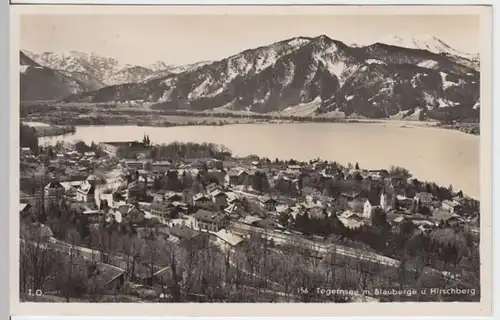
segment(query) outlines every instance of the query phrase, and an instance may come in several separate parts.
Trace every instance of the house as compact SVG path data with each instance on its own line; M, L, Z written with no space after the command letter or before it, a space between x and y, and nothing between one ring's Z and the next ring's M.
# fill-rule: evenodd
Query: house
M223 168L223 161L216 159L211 159L207 161L207 168L209 169L222 170Z
M207 192L210 193L214 192L214 191L222 189L220 187L220 186L215 183L212 183L206 186L206 188Z
M224 209L224 211L227 215L235 217L238 216L242 215L244 212L243 208L238 204L233 204L235 203L231 204Z
M402 222L406 220L407 219L403 216L397 216L397 217L393 219L393 223L397 224L401 224Z
M280 226L274 221L269 219L261 219L253 222L250 224L256 227L268 230L273 230Z
M32 155L31 149L28 147L22 147L20 150L20 155L23 157L28 157Z
M176 226L172 226L168 232L171 238L175 239L175 241L182 243L191 242L189 243L197 242L201 245L202 239L207 240L209 240L201 233L200 232L188 227L180 225L174 225Z
M89 158L96 157L96 153L92 151L87 151L89 152L84 152L84 157Z
M448 211L440 210L433 216L436 221L441 222L445 222L449 224L456 224L460 223L460 218L459 216Z
M356 200L359 196L360 195L359 192L351 191L353 192L344 192L340 193L340 196L345 199L345 200L349 202L352 201Z
M217 237L216 242L224 251L228 251L233 250L237 247L241 246L244 241L244 238L226 229L222 229L215 234Z
M165 195L165 200L170 201L168 202L183 201L183 196L180 194L173 192L167 192Z
M380 196L381 197L371 197L365 201L363 209L363 217L369 219L371 218L372 213L376 208L380 208L382 210L386 210L387 206L387 197L386 195L383 191Z
M227 218L224 214L220 212L216 212L200 209L194 214L195 222L195 227L200 230L204 229L210 231L217 232L225 226L227 222Z
M399 208L403 209L410 210L412 209L415 203L415 200L411 198L407 198L406 196L398 195L396 195L396 204Z
M367 173L369 177L373 180L382 180L388 177L389 174L387 170L383 169L378 169L374 170L368 170Z
M350 219L352 219L360 221L362 220L362 217L361 217L356 213L352 211L348 210L347 210L340 214L339 218Z
M210 206L212 205L212 201L207 195L200 193L199 193L195 195L194 194L193 201L195 205L205 206Z
M26 216L30 214L32 206L30 204L24 203L20 203L19 206L19 212L22 216Z
M340 215L339 220L346 228L351 229L356 229L361 227L364 225L363 221L360 220L359 217L355 216L349 217L351 218L346 218Z
M161 217L165 217L169 215L171 210L171 208L167 203L161 202L159 203L152 203L151 206L151 213L154 215Z
M260 168L261 166L261 165L260 161L252 161L251 163L252 167L256 168Z
M479 210L480 206L480 201L474 199L469 197L457 197L459 196L453 198L453 200L457 202L464 208L475 210Z
M239 176L239 172L238 172L234 170L228 170L224 179L224 183L226 186L230 186L239 185L240 183Z
M56 181L53 181L46 185L44 189L45 196L54 197L63 196L65 192L65 190L63 186L60 182Z
M130 221L137 222L143 221L145 216L145 213L134 205L130 204L123 204L118 207L117 210L120 214L122 218L126 218Z
M135 157L140 154L150 154L152 147L142 142L136 141L127 141L125 142L107 142L99 143L100 149L107 153L111 157L116 157L120 152L120 156L126 158L130 158Z
M142 261L136 264L133 274L131 276L131 281L141 285L150 287L156 284L164 285L171 284L172 275L170 266L165 267L157 265L152 265L146 261Z
M278 204L276 200L268 196L264 196L259 198L259 201L261 205L265 210L270 211L275 211L276 209L277 204Z
M66 194L75 195L78 189L83 182L84 181L69 181L65 182L60 182L60 184L64 187L65 191Z
M96 262L95 264L89 266L90 268L90 274L88 278L89 285L94 287L97 290L103 290L106 292L110 292L116 291L121 289L125 282L125 270L118 267L100 262Z
M416 194L414 198L417 202L418 205L421 206L430 207L431 204L433 200L433 195L429 193L425 192L420 192Z
M245 181L251 174L245 170L240 170L238 173L239 184L241 185L241 184L245 183Z
M188 206L186 203L177 201L173 201L172 204L174 211L177 212L178 215L182 217L182 215L188 212Z
M77 190L76 196L76 200L81 202L88 203L93 203L95 200L95 188L94 184L88 181L84 181Z
M157 173L163 173L167 172L171 169L173 168L173 164L171 162L167 161L155 161L150 164L151 170L152 172Z
M143 161L132 160L128 160L126 161L125 162L126 168L132 170L137 170L144 169L145 162Z
M196 159L190 163L189 166L190 168L199 170L203 170L208 169L206 161L200 159Z
M407 186L407 180L401 177L391 177L390 180L390 186L394 188L403 188Z
M221 209L226 207L227 205L227 201L228 197L225 193L218 189L215 189L211 194L213 201L217 208Z
M460 203L456 202L457 201L444 200L442 203L442 209L448 212L455 214L460 212L461 207Z
M129 183L127 187L127 198L130 199L134 198L141 199L143 198L145 191L145 187L144 183L139 183L138 181L134 181L130 183Z

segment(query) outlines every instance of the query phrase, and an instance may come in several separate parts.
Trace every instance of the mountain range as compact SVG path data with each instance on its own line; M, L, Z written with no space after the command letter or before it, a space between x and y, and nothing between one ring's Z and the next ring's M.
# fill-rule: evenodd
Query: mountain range
M312 115L381 118L423 114L435 118L450 113L459 114L458 118L479 117L479 61L478 56L463 54L434 37L404 39L395 37L366 46L349 45L322 35L317 37L298 37L243 51L221 60L176 67L159 62L150 66L122 66L116 60L95 55L72 52L65 54L48 53L36 54L21 52L21 99L36 99L39 94L66 101L105 102L133 102L153 104L152 108L167 110L272 113L292 115ZM42 72L47 73L45 82L55 82L53 91L33 88L33 83L42 82Z

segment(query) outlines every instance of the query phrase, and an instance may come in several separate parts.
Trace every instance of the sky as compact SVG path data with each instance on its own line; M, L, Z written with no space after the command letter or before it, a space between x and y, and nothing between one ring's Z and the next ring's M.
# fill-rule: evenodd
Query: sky
M123 63L146 65L161 61L173 65L179 65L209 60L219 60L247 49L270 44L274 42L298 36L316 37L323 34L347 44L355 43L361 45L373 43L389 35L406 36L434 35L452 47L463 52L476 53L480 51L479 15L359 15L355 16L337 15L310 16L304 15L258 15L119 15L114 15L22 15L20 23L20 48L36 52L65 52L73 50L96 54L117 59Z

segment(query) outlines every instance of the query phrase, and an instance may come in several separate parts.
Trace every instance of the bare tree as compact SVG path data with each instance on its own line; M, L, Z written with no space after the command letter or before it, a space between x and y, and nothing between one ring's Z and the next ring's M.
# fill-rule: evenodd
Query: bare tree
M40 225L34 225L28 226L22 225L20 251L20 289L22 293L28 293L30 289L33 292L37 290L41 290L44 291L46 282L49 276L53 273L55 265L55 259L54 254L47 244L43 239L40 229Z

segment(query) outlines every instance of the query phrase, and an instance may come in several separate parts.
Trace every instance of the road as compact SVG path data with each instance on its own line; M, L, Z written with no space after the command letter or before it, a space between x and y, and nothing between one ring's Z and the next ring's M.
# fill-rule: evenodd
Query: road
M279 244L288 243L297 243L298 240L312 249L320 253L329 253L334 252L339 255L351 258L379 264L385 266L397 268L401 265L400 261L398 260L374 253L366 251L358 250L340 245L335 244L327 245L299 237L288 235L274 231L260 228L237 222L233 222L231 227L235 233L239 231L243 233L248 232L255 232L261 234L265 234L273 239L274 242ZM422 270L427 275L444 277L449 280L457 280L457 276L445 271L440 271L427 267ZM407 270L414 272L418 270L408 267Z
M295 243L299 241L308 246L312 249L322 253L332 252L332 250L335 250L337 254L353 258L360 259L394 267L399 266L399 261L394 259L373 253L372 252L362 251L339 245L326 245L306 239L295 236L264 229L236 222L231 225L234 231L256 232L262 234L267 233L267 235L271 237L275 243L283 244L286 243Z

